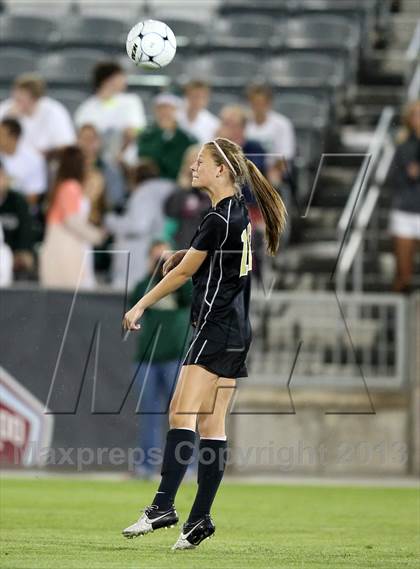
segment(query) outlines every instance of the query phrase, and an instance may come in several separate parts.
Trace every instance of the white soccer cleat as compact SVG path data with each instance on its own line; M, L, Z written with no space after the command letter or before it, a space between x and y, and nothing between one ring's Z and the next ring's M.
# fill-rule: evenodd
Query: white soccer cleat
M172 527L178 522L178 516L174 507L173 507L166 511L160 511L156 505L152 505L144 509L144 512L136 522L123 530L123 536L130 539L136 537L146 534L158 529L165 527L165 528Z
M203 540L211 537L215 531L215 527L210 515L206 515L206 516L194 524L184 524L183 529L177 541L172 548L173 551L177 550L192 549L196 548Z
M197 547L196 545L192 544L186 539L185 534L181 533L176 543L172 546L172 550L176 550L193 549Z

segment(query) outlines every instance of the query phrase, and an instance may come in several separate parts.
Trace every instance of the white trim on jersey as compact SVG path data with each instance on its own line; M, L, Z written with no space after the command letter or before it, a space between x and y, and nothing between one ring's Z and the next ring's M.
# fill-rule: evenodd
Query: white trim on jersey
M201 225L204 221L205 219L211 215L216 215L223 219L225 222L226 223L227 223L227 219L225 218L220 214L216 212L209 212L203 219L200 224Z
M206 339L203 344L196 358L194 363L197 363L198 360L208 340Z
M223 275L222 258L222 248L226 241L228 237L229 233L229 224L232 201L232 198L229 203L228 214L227 219L215 212L210 212L208 215L214 214L219 215L224 219L227 225L226 230L226 234L224 239L220 246L219 253L220 251L220 263L219 261L220 274L216 289L212 299L209 304L206 297L207 297L209 286L213 271L213 265L210 266L209 275L206 285L206 289L204 301L209 305L209 309L204 317L204 320L197 335L191 344L188 350L182 363L183 366L187 358L190 351L197 340L206 322L219 289L221 280Z

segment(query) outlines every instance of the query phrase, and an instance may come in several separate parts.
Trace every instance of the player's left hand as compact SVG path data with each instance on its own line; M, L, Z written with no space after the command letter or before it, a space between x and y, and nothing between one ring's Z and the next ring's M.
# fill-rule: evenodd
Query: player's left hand
M131 309L124 315L123 322L123 329L127 331L134 331L139 330L141 326L136 322L140 319L144 312L144 309L136 305Z

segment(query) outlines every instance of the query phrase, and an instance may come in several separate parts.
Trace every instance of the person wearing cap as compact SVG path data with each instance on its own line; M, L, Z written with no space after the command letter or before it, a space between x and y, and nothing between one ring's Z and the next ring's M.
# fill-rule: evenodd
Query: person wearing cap
M138 136L138 156L141 158L147 158L153 160L159 168L160 175L165 178L176 180L180 169L185 151L188 147L197 142L195 138L179 127L177 120L177 113L180 102L177 97L169 93L162 93L155 98L154 105L155 122Z

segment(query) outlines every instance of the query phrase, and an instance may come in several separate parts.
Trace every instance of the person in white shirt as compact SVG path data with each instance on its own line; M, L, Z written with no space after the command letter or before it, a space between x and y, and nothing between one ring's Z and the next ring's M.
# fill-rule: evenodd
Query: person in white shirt
M288 118L281 114L272 110L272 89L267 85L251 85L247 91L247 95L252 114L251 119L247 124L246 134L248 138L258 141L263 147L267 153L274 156L267 156L268 163L273 163L278 160L283 159L290 162L294 159L296 152L295 130L292 123Z
M105 61L97 64L93 71L93 81L94 95L90 97L79 106L75 113L75 122L78 129L87 124L93 125L101 135L104 142L104 150L105 158L114 161L124 160L124 155L133 144L139 132L146 124L146 117L142 101L137 95L124 92L127 86L126 75L123 69L118 63L111 61Z
M0 158L13 189L25 195L29 202L35 202L38 196L47 190L47 168L46 161L43 155L23 140L22 139L22 128L17 120L10 118L4 118L0 123Z
M23 141L44 154L48 154L75 141L75 132L70 115L65 107L59 102L45 95L46 87L42 78L34 74L26 74L17 78L14 84L11 97L0 104L0 120L6 117L16 118L21 122L23 129Z
M149 269L149 251L151 243L157 238L161 238L164 230L165 217L164 212L164 204L169 196L175 189L175 183L169 180L160 178L158 168L151 159L142 159L138 165L134 176L136 185L126 203L125 213L118 215L114 213L108 213L105 217L105 225L107 229L114 237L112 261L112 285L116 288L124 289L126 285L126 277L128 257L130 252L129 263L128 288L133 288L137 282L145 278Z
M220 120L207 109L210 96L210 89L208 84L203 81L197 80L193 80L186 85L184 93L184 104L178 112L177 120L181 128L196 138L200 143L204 143L214 139L216 132L220 124Z
M258 141L266 152L267 176L271 183L278 188L289 212L292 208L292 196L295 191L293 171L293 163L296 153L296 143L295 130L291 121L285 116L272 110L273 93L271 87L265 84L255 84L249 86L247 90L248 101L251 109L251 119L247 122L246 135L251 139ZM289 241L291 233L291 214L282 239L283 246Z

